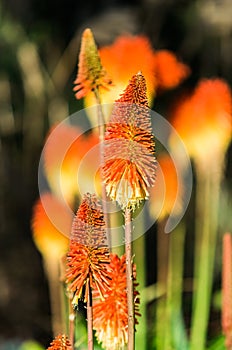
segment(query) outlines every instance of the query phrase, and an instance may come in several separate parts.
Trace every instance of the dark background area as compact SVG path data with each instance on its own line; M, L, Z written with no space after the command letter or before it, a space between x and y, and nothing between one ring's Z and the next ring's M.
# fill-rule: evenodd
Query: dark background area
M223 77L232 85L232 42L231 37L232 29L231 14L232 8L230 0L212 1L164 1L160 0L134 1L70 1L59 0L55 2L47 0L1 0L0 5L0 90L1 94L0 99L0 350L2 340L15 339L22 340L32 338L47 346L51 338L50 311L49 306L47 282L43 272L42 259L32 240L30 226L32 207L38 196L37 175L38 163L45 136L51 121L48 113L52 96L46 93L32 97L32 103L28 102L28 93L25 89L23 74L18 57L20 46L27 42L33 42L37 47L40 59L49 76L55 72L61 56L66 52L67 56L68 78L64 85L58 83L56 94L68 107L68 114L76 111L79 106L72 93L72 84L76 71L76 64L81 32L85 27L90 26L99 45L110 44L120 33L146 34L155 49L170 49L191 67L192 74L181 86L160 96L155 102L155 110L165 116L169 105L178 95L182 89L192 88L201 77ZM148 233L148 244L153 242L153 235ZM11 113L4 123L4 112ZM153 262L152 256L148 262L150 267ZM147 282L152 284L154 276ZM36 129L36 137L32 134Z

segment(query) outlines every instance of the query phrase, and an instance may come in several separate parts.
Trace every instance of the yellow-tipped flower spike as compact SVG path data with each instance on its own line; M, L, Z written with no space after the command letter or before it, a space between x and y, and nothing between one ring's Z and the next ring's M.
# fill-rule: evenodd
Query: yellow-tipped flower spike
M112 83L106 72L102 66L96 44L91 30L88 27L83 33L81 42L81 46L79 58L78 71L76 79L74 82L75 86L73 90L77 93L75 95L77 99L80 99L87 95L90 92L101 87L108 88Z
M121 97L115 102L110 121L107 126L105 136L105 148L103 170L103 176L107 193L112 200L116 200L123 210L127 208L135 209L143 200L148 199L149 195L148 188L153 186L155 181L155 175L156 163L154 155L155 147L154 139L152 132L147 98L146 93L146 84L144 76L140 72L133 76Z

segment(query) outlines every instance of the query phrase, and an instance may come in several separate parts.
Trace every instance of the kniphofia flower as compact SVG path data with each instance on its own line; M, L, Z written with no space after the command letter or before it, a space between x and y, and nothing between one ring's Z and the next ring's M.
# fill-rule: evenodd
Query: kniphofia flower
M96 163L97 159L96 154L94 156L96 161L88 162L88 166L84 166L86 162L84 160L89 151L93 149L94 150L99 141L95 133L84 134L81 128L62 123L50 130L43 150L45 174L51 189L58 197L65 200L73 209L76 198L80 196L80 185L82 193L87 191L83 190L90 187L94 181L94 176L96 172ZM80 164L82 165L81 170L81 174L79 174Z
M82 202L74 219L71 232L69 252L67 258L67 264L66 281L68 284L68 290L74 294L73 302L74 306L83 296L85 303L88 299L89 292L88 288L97 289L102 296L109 286L109 280L107 266L109 262L109 250L106 243L106 234L105 223L103 217L103 212L100 204L95 195L87 194L83 197Z
M62 259L68 251L70 233L72 224L73 216L72 212L68 206L53 195L49 193L44 193L36 203L33 208L32 225L32 232L34 241L36 246L41 253L43 258L44 269L47 276L51 303L51 317L53 332L54 334L58 334L63 331L64 327L63 320L62 303L63 297L59 289L63 288L61 281L63 278L62 263Z
M81 45L79 57L78 70L77 76L74 82L75 86L73 90L77 93L75 95L77 99L82 98L92 91L100 87L107 88L111 85L111 80L102 66L97 47L91 30L88 27L83 33L81 41Z
M156 66L156 70L157 88L161 90L171 89L179 85L185 78L189 76L190 72L190 68L185 64L179 60L175 54L167 50L161 50L156 52L155 57Z
M177 58L174 53L167 50L159 50L155 51L152 47L151 43L147 37L143 35L131 36L133 35L120 35L110 46L104 46L99 49L100 58L103 65L111 77L114 85L112 89L108 90L100 90L101 94L101 100L103 105L112 104L115 100L119 98L120 94L126 87L130 78L138 71L142 71L147 83L147 92L149 104L150 106L158 88L163 90L173 88L179 84L189 75L190 71L188 67L180 61ZM91 106L96 103L93 97L89 94L87 94L85 102L85 106Z
M93 308L93 327L96 332L96 335L98 342L102 343L103 347L108 350L114 350L123 349L128 340L128 318L127 295L126 268L126 258L124 254L120 259L116 254L111 253L110 256L109 272L110 282L110 288L104 294L104 299L101 301L98 291L94 292L93 297L94 297ZM139 294L135 287L137 287L136 280L136 269L134 264L134 295L135 317L135 324L138 324L137 316L140 316L139 311Z
M225 233L223 237L223 249L222 260L223 258L222 265L222 329L224 334L226 338L226 345L227 349L231 349L232 345L232 237L230 233Z
M51 343L47 350L72 350L72 347L70 342L67 336L65 335L58 335Z
M152 133L148 104L146 93L146 84L144 76L140 73L133 76L121 97L115 102L110 121L107 125L105 136L103 175L107 193L112 200L116 200L122 209L129 208L134 209L142 201L148 198L149 195L148 188L153 186L155 181L155 160L154 153L155 145Z
M175 166L171 157L167 154L161 154L158 158L158 163L156 175L156 186L152 187L150 191L149 209L151 217L156 218L158 217L160 221L166 216L172 213L172 215L179 215L182 209L182 203L183 187L181 181L183 180L178 178Z
M60 258L67 252L69 243L69 237L72 224L73 217L72 213L68 207L62 202L50 193L43 193L40 198L35 204L33 208L32 223L32 228L33 238L36 245L41 254L46 257L50 256Z
M227 83L221 79L205 79L200 81L192 95L179 102L173 110L171 116L173 125L181 137L186 146L189 153L193 158L198 160L205 165L205 168L209 167L209 162L213 162L216 166L215 158L220 158L221 154L225 152L230 142L232 129L231 117L232 97L230 89Z

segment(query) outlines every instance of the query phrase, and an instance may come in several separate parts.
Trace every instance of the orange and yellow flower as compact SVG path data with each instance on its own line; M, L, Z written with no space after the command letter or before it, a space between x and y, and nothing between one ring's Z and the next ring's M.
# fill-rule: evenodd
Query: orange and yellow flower
M176 169L172 159L168 154L163 154L158 157L158 165L156 175L156 186L150 189L150 194L149 209L151 217L162 219L166 216L172 213L172 215L179 215L182 209L182 201L183 189L181 185L181 179L178 179ZM175 204L175 210L173 213L174 206Z
M44 161L45 173L51 189L58 197L65 200L73 208L76 198L80 196L80 185L83 193L85 188L90 188L90 183L92 187L97 166L95 164L98 160L95 153L95 161L88 162L88 167L83 160L90 150L94 149L98 145L99 140L95 133L90 133L86 136L80 128L68 125L63 123L54 128L51 129L44 147ZM82 170L81 179L78 175L80 164L82 164L81 172ZM99 187L99 177L97 182L94 184Z
M106 126L103 172L103 178L106 185L106 191L112 200L116 200L123 210L127 208L135 209L140 202L148 198L149 195L148 188L154 185L156 164L154 154L155 145L151 127L147 97L146 96L146 83L144 77L140 72L132 77L126 89L120 98L115 102L110 121Z
M67 336L63 335L58 335L51 343L47 350L72 350L72 347L70 342Z
M157 89L168 89L173 88L182 82L190 73L190 69L184 64L178 60L174 53L167 50L153 50L152 46L148 38L143 35L131 36L133 35L121 35L111 45L102 47L99 50L101 61L103 65L112 78L113 88L109 90L100 90L101 94L101 101L103 105L111 104L117 99L118 99L121 93L126 87L130 78L140 70L143 74L147 83L147 93L149 105L150 106L156 93ZM97 103L91 94L86 94L85 106L92 106ZM110 106L104 106L106 116L109 114Z
M49 193L44 193L41 197L35 204L33 208L32 223L32 228L33 238L36 245L41 254L47 257L55 257L59 259L67 252L69 243L69 237L71 229L73 217L72 213L68 207L64 203L59 201L56 197Z
M67 264L66 281L68 284L68 290L74 294L73 305L77 304L79 299L83 297L85 302L88 300L89 292L88 288L97 289L102 296L107 288L109 288L109 280L107 266L109 263L109 250L106 244L106 231L102 208L95 195L86 194L83 199L81 204L74 219L72 227L69 252L67 258Z
M190 69L187 65L182 62L178 60L177 56L173 53L167 50L161 50L156 52L155 56L156 68L156 76L158 89L164 90L165 89L170 89L175 87L179 85L184 79L188 77L190 73Z
M73 90L77 93L75 95L78 100L82 98L92 91L99 88L99 87L108 88L111 83L111 80L102 66L98 51L95 42L93 35L90 29L88 27L83 33L81 42L81 46L79 58L78 71L77 76L74 82L75 86Z
M190 155L194 158L199 160L208 167L208 162L213 159L226 150L230 142L232 129L231 117L232 97L230 89L227 83L221 79L205 79L200 81L192 95L189 96L177 104L177 106L173 109L171 117L173 125L181 137L187 148Z
M96 336L99 343L102 343L103 347L108 350L115 350L124 348L128 341L128 318L127 295L126 268L126 258L124 254L120 259L116 254L111 253L110 258L109 270L110 282L110 288L104 294L104 300L99 299L100 296L98 292L94 292L93 313L93 327L96 332ZM140 316L139 311L139 294L136 288L136 269L134 264L134 294L135 316L135 323L138 324L137 317Z

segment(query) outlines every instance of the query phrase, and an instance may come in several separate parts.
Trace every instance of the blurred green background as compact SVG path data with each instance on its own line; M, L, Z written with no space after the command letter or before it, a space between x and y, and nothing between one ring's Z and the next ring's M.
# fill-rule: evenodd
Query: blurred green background
M30 224L32 207L38 196L37 176L38 164L46 133L52 124L62 120L82 106L82 102L77 102L72 91L75 74L81 34L84 28L91 27L99 46L109 44L120 34L127 32L134 34L146 34L155 49L169 49L191 67L192 74L181 86L160 96L155 102L154 109L163 116L167 115L168 107L183 89L191 89L201 77L223 77L232 87L232 23L231 19L232 5L231 0L212 1L163 0L128 1L110 0L88 1L59 0L55 2L47 0L0 0L0 7L0 349L6 349L6 342L11 341L20 342L25 339L35 339L46 347L51 339L50 311L47 282L42 267L41 257L34 245L31 236ZM148 285L155 281L154 265L155 257L153 252L148 251ZM192 273L191 256L187 256L185 266L186 274ZM212 330L218 330L221 324L217 314L212 321ZM154 234L147 233L147 246L154 246L155 242ZM232 166L228 156L226 175L230 180ZM191 207L188 214L191 220Z

